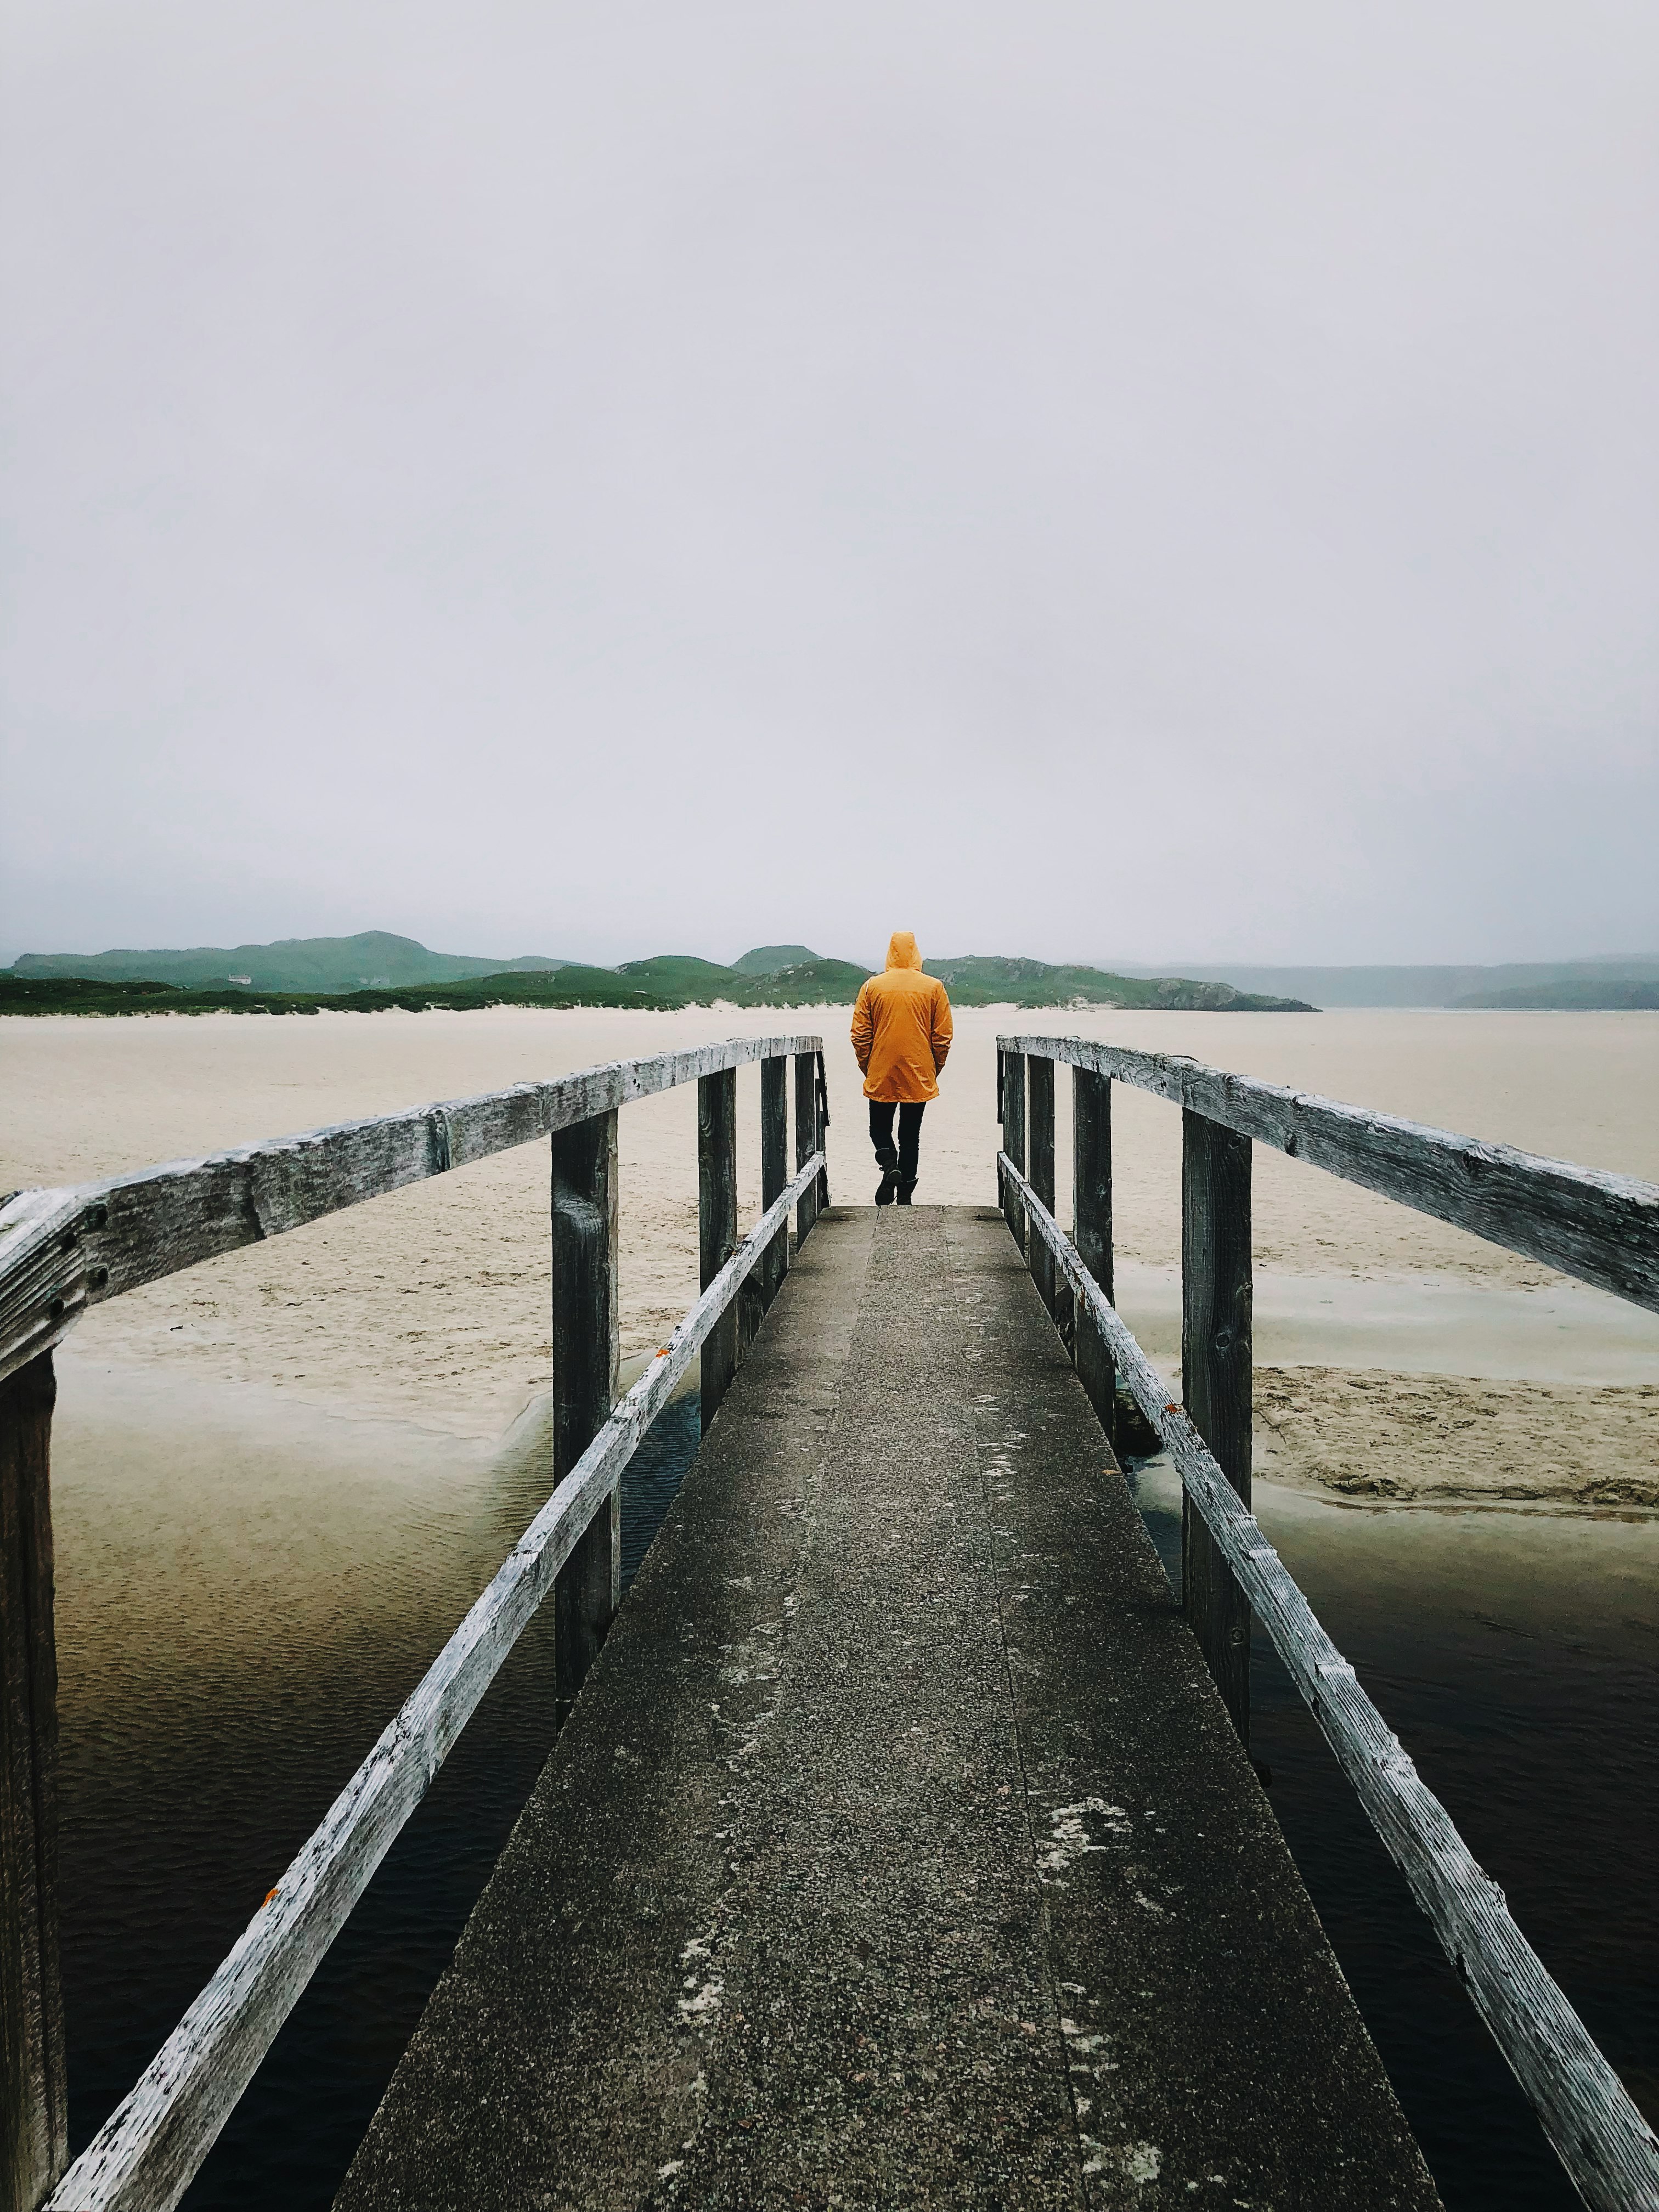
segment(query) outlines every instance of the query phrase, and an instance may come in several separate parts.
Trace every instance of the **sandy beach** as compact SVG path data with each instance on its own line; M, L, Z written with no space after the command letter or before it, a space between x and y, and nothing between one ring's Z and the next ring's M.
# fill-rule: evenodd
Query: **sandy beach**
M1659 1320L1259 1147L1255 1177L1262 1472L1358 1500L1528 1497L1595 1509L1659 1505ZM545 1152L533 1145L180 1275L97 1310L64 1349L62 1370L115 1382L122 1370L276 1393L332 1413L490 1442L507 1430L549 1381ZM4 1133L0 1188L74 1182L427 1100L452 1097L716 1035L821 1032L829 1048L831 1193L839 1202L868 1203L874 1186L844 1007L793 1014L716 1009L653 1015L597 1011L10 1021L0 1035ZM1651 1016L1363 1012L1297 1017L1031 1012L963 1009L939 1103L927 1114L920 1201L989 1203L993 1194L995 1035L1011 1030L1090 1034L1170 1052L1525 1147L1659 1181L1659 1020ZM648 1352L696 1293L696 1097L687 1090L627 1108L621 1117L623 1352ZM1166 1368L1178 1349L1179 1114L1120 1085L1114 1092L1117 1236L1124 1312ZM758 1210L757 1075L739 1074L740 1186L745 1217ZM1060 1217L1068 1218L1069 1085L1060 1081Z

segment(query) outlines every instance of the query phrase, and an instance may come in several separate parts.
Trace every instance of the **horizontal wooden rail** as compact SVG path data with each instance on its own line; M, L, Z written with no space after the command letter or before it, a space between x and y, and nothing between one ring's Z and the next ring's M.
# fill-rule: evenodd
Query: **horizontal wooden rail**
M1565 1995L1512 1919L1499 1887L1485 1874L1317 1619L1253 1516L1042 1202L1006 1152L998 1153L999 1188L1018 1198L1030 1224L1105 1340L1118 1373L1169 1451L1191 1500L1266 1631L1385 1845L1407 1880L1585 2203L1595 2212L1659 2212L1659 2143ZM1017 1040L1009 1048L1031 1051L1045 1040Z
M728 1040L690 1050L606 1064L560 1078L350 1122L72 1188L18 1192L0 1210L0 1380L58 1341L86 1308L152 1280L454 1168L550 1134L633 1101L750 1061L822 1052L820 1036L787 1036Z
M606 1504L626 1465L691 1361L825 1166L822 1152L815 1152L704 1291L554 1492L132 2090L56 2187L46 2212L171 2212L194 2176L282 2025L398 1833L422 1798L455 1740L594 1516Z
M1000 1036L1004 1053L1057 1060L1152 1092L1236 1132L1647 1308L1659 1312L1659 1185L1528 1153L1220 1071L1187 1059L1066 1036Z

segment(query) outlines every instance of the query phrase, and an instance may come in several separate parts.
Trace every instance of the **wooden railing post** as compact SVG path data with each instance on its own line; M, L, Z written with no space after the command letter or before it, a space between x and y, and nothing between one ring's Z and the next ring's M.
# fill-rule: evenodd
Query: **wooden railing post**
M618 1384L619 1321L617 1273L617 1115L614 1110L574 1125L552 1136L553 1479L556 1484L572 1470L611 1413ZM554 1596L556 1696L561 1724L567 1717L620 1603L621 1500L619 1484L598 1511L556 1579Z
M1114 1304L1111 1126L1111 1079L1081 1068L1073 1068L1073 1240L1084 1264L1109 1302ZM1116 1381L1114 1364L1100 1332L1084 1304L1079 1304L1074 1317L1073 1356L1075 1369L1110 1443L1116 1445Z
M799 1173L818 1147L818 1097L816 1054L802 1054L794 1058L794 1097L796 1167ZM797 1207L797 1246L803 1244L819 1212L819 1186L815 1182L811 1190L803 1195Z
M781 1194L789 1178L787 1158L787 1063L781 1056L765 1059L761 1065L761 1130L763 1212L769 1208ZM769 1308L782 1283L787 1265L787 1225L775 1237L761 1269L763 1305Z
M1010 1052L1003 1055L1001 1091L1002 1094L1003 1150L1021 1173L1026 1172L1026 1065L1024 1054ZM1006 1194L1004 1210L1011 1231L1024 1253L1025 1247L1025 1209L1012 1189Z
M1189 1109L1183 1109L1182 1239L1182 1389L1186 1410L1228 1480L1247 1504L1251 1495L1253 1381L1251 1219L1251 1140ZM1241 1738L1249 1741L1250 1613L1247 1601L1189 1498L1183 1494L1183 1607Z
M736 1075L734 1068L698 1079L698 1121L700 1287L706 1290L737 1248ZM738 1311L734 1303L717 1322L702 1346L701 1373L701 1427L707 1433L737 1368L738 1351Z
M56 1389L51 1351L41 1353L0 1384L0 2212L33 2212L66 2167L68 2149L66 2067L58 1947L57 1822L58 1729L50 1485L50 1436Z
M1037 1196L1052 1215L1055 1201L1055 1121L1054 1065L1052 1060L1033 1053L1028 1061L1029 1118L1029 1180ZM1052 1316L1055 1312L1057 1277L1052 1256L1044 1241L1035 1237L1030 1239L1030 1266L1038 1291Z

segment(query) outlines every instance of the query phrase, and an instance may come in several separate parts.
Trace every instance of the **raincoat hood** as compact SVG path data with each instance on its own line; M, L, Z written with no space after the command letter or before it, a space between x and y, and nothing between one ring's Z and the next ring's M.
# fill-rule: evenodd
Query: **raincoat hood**
M887 969L903 969L921 970L922 960L914 933L907 931L895 932L890 938L886 963Z

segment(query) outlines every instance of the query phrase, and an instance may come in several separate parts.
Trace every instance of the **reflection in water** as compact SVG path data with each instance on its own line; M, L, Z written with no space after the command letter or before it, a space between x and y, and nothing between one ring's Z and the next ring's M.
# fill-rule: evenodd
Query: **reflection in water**
M240 1385L216 1393L80 1361L66 1348L54 1455L64 1747L64 1951L76 2148L126 2091L546 1496L546 1408L533 1410L500 1452L407 1425L340 1420ZM1659 2076L1659 1920L1646 1864L1659 1808L1651 1716L1659 1705L1659 1524L1522 1513L1346 1510L1261 1483L1257 1510L1291 1569L1631 2087L1652 2113ZM315 1977L185 2203L297 2212L326 2206L552 1741L550 1613L526 1635ZM1273 1770L1272 1801L1452 2212L1565 2210L1576 2201L1488 2039L1270 1650L1255 1655L1254 1750ZM695 1389L663 1415L624 1486L624 1567L630 1576L696 1446ZM1137 1471L1139 1498L1166 1564L1178 1575L1179 1492L1155 1461Z
M1351 1509L1259 1481L1254 1507L1289 1569L1481 1863L1504 1888L1514 1916L1650 2118L1659 2117L1659 1911L1651 1882L1651 1838L1659 1822L1653 1715L1659 1704L1659 1521L1575 1518L1534 1511ZM1378 1842L1284 1669L1258 1630L1254 1654L1252 1753L1271 1770L1271 1802L1450 2212L1571 2212L1579 2202L1414 1901ZM1179 1480L1162 1457L1135 1470L1137 1498L1172 1583L1180 1584Z
M72 2148L78 2151L146 2064L547 1495L546 1408L521 1421L501 1454L413 1427L341 1420L242 1389L186 1393L141 1374L106 1375L67 1360L53 1455L64 1761L62 1863L64 1979L70 2042ZM327 2205L546 1755L553 1737L551 1607L526 1634L297 2006L185 2203L289 2212ZM623 1574L631 1576L696 1446L696 1389L665 1409L624 1485Z

